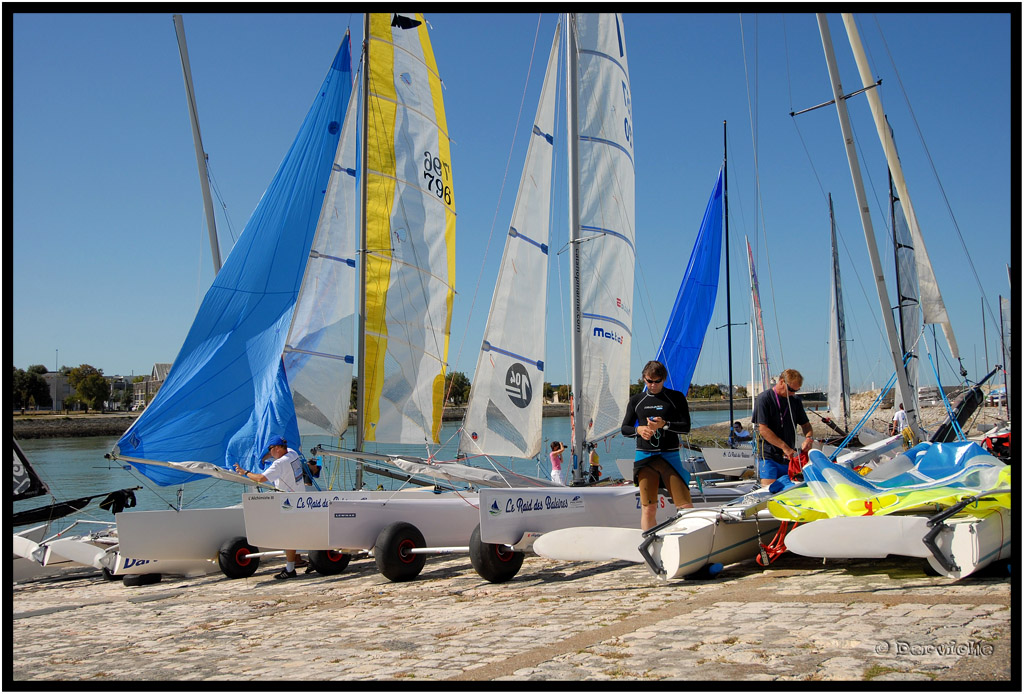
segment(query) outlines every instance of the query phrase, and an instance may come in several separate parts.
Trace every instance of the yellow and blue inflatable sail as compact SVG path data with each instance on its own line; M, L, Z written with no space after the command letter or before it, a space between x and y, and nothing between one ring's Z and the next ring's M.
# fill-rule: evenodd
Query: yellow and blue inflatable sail
M964 512L993 507L1010 508L1010 468L974 442L936 443L922 443L880 466L866 477L829 461L820 451L812 450L803 472L806 484L787 490L768 502L768 510L778 519L804 522L818 519L845 516L881 515L918 510L933 510L951 506L966 498L981 494L985 496L966 508Z

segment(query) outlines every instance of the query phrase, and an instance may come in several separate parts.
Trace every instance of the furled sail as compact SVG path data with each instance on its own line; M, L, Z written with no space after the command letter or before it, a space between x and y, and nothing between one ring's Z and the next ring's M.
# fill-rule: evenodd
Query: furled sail
M720 172L707 205L699 231L656 357L668 370L667 387L687 393L714 308L717 295L721 255L723 216L723 176Z
M578 100L579 242L575 245L578 259L575 265L577 275L570 279L579 291L580 312L572 329L580 331L580 354L575 355L582 367L582 381L576 384L580 418L573 423L577 430L582 426L586 440L595 440L619 429L628 398L632 321L632 304L635 261L633 123L628 65L621 15L615 14L577 14L575 26L578 55Z
M849 427L850 405L849 378L846 344L845 315L842 293L837 243L833 216L831 227L832 266L831 271L831 300L829 346L829 368L828 409L836 416L842 417L845 429ZM829 197L831 218L831 196Z
M160 461L199 461L230 468L235 462L254 470L271 435L283 435L294 448L299 449L299 432L282 356L283 349L335 159L352 85L349 38L347 34L291 147L203 301L192 326L166 380L152 402L116 444L113 454ZM172 485L206 477L159 466L137 464L138 470L160 485Z
M462 451L529 458L539 454L542 442L542 413L546 333L545 324L549 247L549 230L555 113L560 33L556 31L549 58L514 209L475 372L460 445Z
M752 303L752 333L756 344L757 362L752 375L754 379L752 396L769 388L770 384L769 380L770 374L759 293L759 288L752 250L748 239L746 239Z
M440 80L423 16L375 14L370 16L366 133L365 349L363 440L402 443L438 442L441 419L455 275L455 204L449 140Z
M923 330L919 296L917 267L915 261L914 244L902 206L898 204L899 198L890 179L891 212L894 237L896 276L896 286L898 294L898 314L901 342L904 355L909 352L914 356L907 362L905 367L908 384L908 392L904 393L897 383L897 406L901 401L907 410L917 411L918 399L917 395L918 373L917 344Z

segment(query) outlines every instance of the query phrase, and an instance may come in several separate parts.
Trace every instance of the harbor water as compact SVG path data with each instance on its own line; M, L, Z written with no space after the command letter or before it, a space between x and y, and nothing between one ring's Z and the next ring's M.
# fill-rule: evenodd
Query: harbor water
M104 459L116 443L119 437L79 437L73 438L29 439L19 442L39 476L46 482L57 501L102 494L124 488L143 487L135 492L136 502L135 510L158 510L172 508L218 508L240 503L243 488L235 483L212 479L191 482L182 486L158 487L131 467ZM568 446L571 435L570 419L566 417L548 417L543 420L543 441L541 453L533 459L500 458L496 459L476 458L470 462L475 465L501 471L507 469L519 474L547 478L551 469L547 454L553 441L560 441ZM442 425L441 447L434 446L428 451L425 445L366 444L366 451L426 457L430 453L438 460L455 460L459 436L459 423L453 422ZM325 467L318 484L323 489L353 489L355 482L355 463L325 455L323 462ZM633 457L634 441L617 435L597 444L604 477L620 476L614 460ZM76 519L111 522L114 516L97 506L102 499L96 499L79 513L54 523L51 532L58 532ZM720 410L691 411L691 427L696 428L727 421L729 412ZM366 488L400 489L403 485L402 481L366 474L363 481ZM340 442L324 437L304 437L301 452L308 457L311 448L319 444L329 447L338 447ZM47 496L14 503L15 512L42 506L51 501ZM735 416L749 421L750 410L736 410ZM567 453L562 473L566 476L570 463ZM341 441L341 447L350 447L352 441Z

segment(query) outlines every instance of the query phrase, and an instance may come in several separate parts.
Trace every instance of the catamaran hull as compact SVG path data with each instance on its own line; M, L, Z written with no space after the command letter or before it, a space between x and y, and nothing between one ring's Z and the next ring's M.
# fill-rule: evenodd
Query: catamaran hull
M438 495L431 491L412 491L399 492L389 491L338 491L291 493L280 492L268 493L247 493L243 495L244 531L238 534L246 536L249 542L260 547L279 549L296 549L315 550L338 549L343 546L332 543L329 531L329 507L331 503L343 501L375 500L379 501L396 498L396 493L401 499L438 500Z
M727 449L704 447L701 452L703 459L711 471L728 477L740 477L749 469L753 475L756 471L756 460L754 452L749 449Z
M216 561L222 545L232 538L247 535L242 506L236 505L227 508L148 511L127 511L115 515L120 553L136 560L149 560Z
M484 543L518 545L528 533L543 533L576 526L637 527L640 521L639 491L636 486L624 485L612 487L545 489L481 489L480 494L480 539ZM675 508L665 496L659 495L657 514L659 523L674 515Z
M475 494L462 494L448 498L430 498L408 499L403 493L401 498L353 500L332 501L329 506L328 541L331 548L349 551L374 549L383 530L396 523L409 523L422 533L426 548L468 548L470 537L480 518L477 506L479 500Z
M651 553L663 570L665 579L683 578L698 571L709 564L719 563L725 565L753 558L757 555L760 543L769 541L778 529L779 523L776 519L761 518L742 520L734 520L711 510L698 510L684 516L658 533L658 539L651 545Z
M935 546L946 559L947 567L943 565L923 540L930 529L927 516L917 515L858 516L823 519L800 525L787 535L786 544L789 551L806 556L829 558L881 558L892 555L927 558L932 569L943 576L955 579L963 578L998 560L1009 558L1011 549L1011 517L1009 509L997 508L952 517L944 521L946 528L935 537Z

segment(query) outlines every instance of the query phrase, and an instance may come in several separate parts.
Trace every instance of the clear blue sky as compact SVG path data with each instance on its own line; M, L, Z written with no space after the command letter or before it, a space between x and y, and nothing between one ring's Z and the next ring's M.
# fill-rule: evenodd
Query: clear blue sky
M170 14L14 14L11 74L13 163L8 179L13 196L13 365L94 365L109 375L148 374L154 362L173 362L213 275L175 34ZM729 121L729 187L733 322L746 323L750 303L743 236L755 246L772 366L798 368L809 387L826 385L827 367L829 226L826 193L832 192L843 249L841 253L854 387L881 385L891 373L872 276L834 106L791 119L788 113L829 100L832 93L813 14L624 15L635 124L637 274L634 304L633 373L654 356L722 158L722 120ZM1019 85L1011 83L1011 65L1020 63L1020 48L1011 48L1010 14L864 14L857 21L897 140L911 193L970 376L980 378L986 366L982 327L982 291L997 317L997 297L1009 295L1010 232L1012 205L1019 205L1019 172L1010 169L1012 147L1019 147ZM531 120L555 23L555 14L427 14L439 70L445 83L458 217L457 292L450 353L451 368L472 374L525 149L525 136L512 140L522 104L522 131ZM362 24L357 14L185 14L184 19L205 147L232 229L218 213L221 245L229 249L283 158L348 26L358 47ZM883 261L890 273L885 164L864 96L849 101ZM725 303L723 285L694 382L726 381ZM548 381L568 382L557 297L549 340ZM846 92L860 85L839 15L829 16ZM746 325L733 330L735 382L749 381L749 335ZM996 363L996 327L986 315L989 363ZM943 384L956 382L946 356L937 357ZM552 287L567 285L565 267L553 269ZM935 383L926 365L921 383Z

